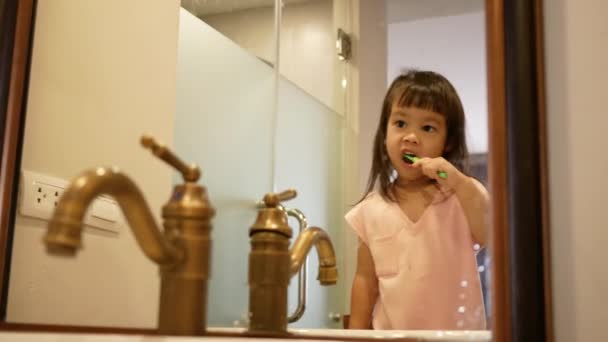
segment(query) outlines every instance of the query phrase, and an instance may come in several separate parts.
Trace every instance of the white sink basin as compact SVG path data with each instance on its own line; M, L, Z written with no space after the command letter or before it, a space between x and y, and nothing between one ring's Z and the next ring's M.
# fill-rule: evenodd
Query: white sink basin
M407 338L407 342L446 341L453 342L476 341L491 341L491 335L490 331L383 331L361 330L315 329L290 329L291 333L299 337L298 339L261 338L254 338L255 342L276 342L281 341L304 342L323 341L327 342L327 338L334 338L343 342L346 337L396 341ZM238 337L184 337L162 336L127 335L60 333L1 332L0 333L0 342L28 342L32 341L43 342L105 342L109 341L116 342L252 342L252 338ZM209 333L223 333L238 334L244 332L244 328L209 328ZM324 339L315 339L315 337Z
M411 331L389 330L380 331L376 330L356 330L334 329L289 329L289 332L298 336L314 338L317 337L327 337L341 339L345 337L356 338L397 340L407 338L422 341L448 341L452 342L461 341L491 341L491 331L442 331L438 330L430 331ZM219 328L209 327L208 332L227 333L241 333L246 330L243 328Z

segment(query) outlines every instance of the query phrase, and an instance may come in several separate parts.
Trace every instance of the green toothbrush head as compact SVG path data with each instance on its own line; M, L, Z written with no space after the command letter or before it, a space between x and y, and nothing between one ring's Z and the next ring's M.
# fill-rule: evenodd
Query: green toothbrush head
M419 160L420 158L415 155L411 153L405 153L402 155L402 159L406 162L410 164L412 164ZM447 173L444 171L437 171L438 176L443 179L447 179Z
M419 158L415 155L411 153L405 153L402 155L402 159L406 162L410 164L412 164L418 160Z

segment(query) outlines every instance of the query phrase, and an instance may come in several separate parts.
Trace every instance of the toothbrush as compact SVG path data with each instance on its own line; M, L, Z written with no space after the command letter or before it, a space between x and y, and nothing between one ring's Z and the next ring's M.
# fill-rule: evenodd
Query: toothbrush
M419 160L420 158L414 155L409 153L405 153L404 155L403 153L403 160L408 163L412 164ZM444 171L437 171L438 176L443 179L447 179L447 173Z

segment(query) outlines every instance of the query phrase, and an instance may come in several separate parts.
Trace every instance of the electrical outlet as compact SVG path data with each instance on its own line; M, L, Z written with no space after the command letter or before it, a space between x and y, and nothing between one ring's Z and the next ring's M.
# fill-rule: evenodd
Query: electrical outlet
M22 171L20 193L19 214L49 221L64 191L68 184L68 181L61 179L25 170ZM112 199L105 197L98 197L93 201L86 214L84 220L85 225L106 230L117 231L120 214L117 203Z
M21 215L34 217L49 220L64 190L67 185L67 181L42 175L32 172L23 170L22 175L20 213Z

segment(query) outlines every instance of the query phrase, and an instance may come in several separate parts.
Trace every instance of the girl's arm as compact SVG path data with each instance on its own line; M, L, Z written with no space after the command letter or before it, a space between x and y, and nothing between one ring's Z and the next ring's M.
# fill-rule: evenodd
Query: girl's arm
M481 246L486 246L486 241L487 231L489 228L489 216L490 200L488 192L485 189L478 181L471 177L462 174L463 178L454 188L454 191L460 202L470 227L472 235Z
M378 294L378 282L373 261L369 247L365 244L360 242L358 250L357 267L353 282L351 297L351 314L350 318L349 329L372 329L372 313Z

